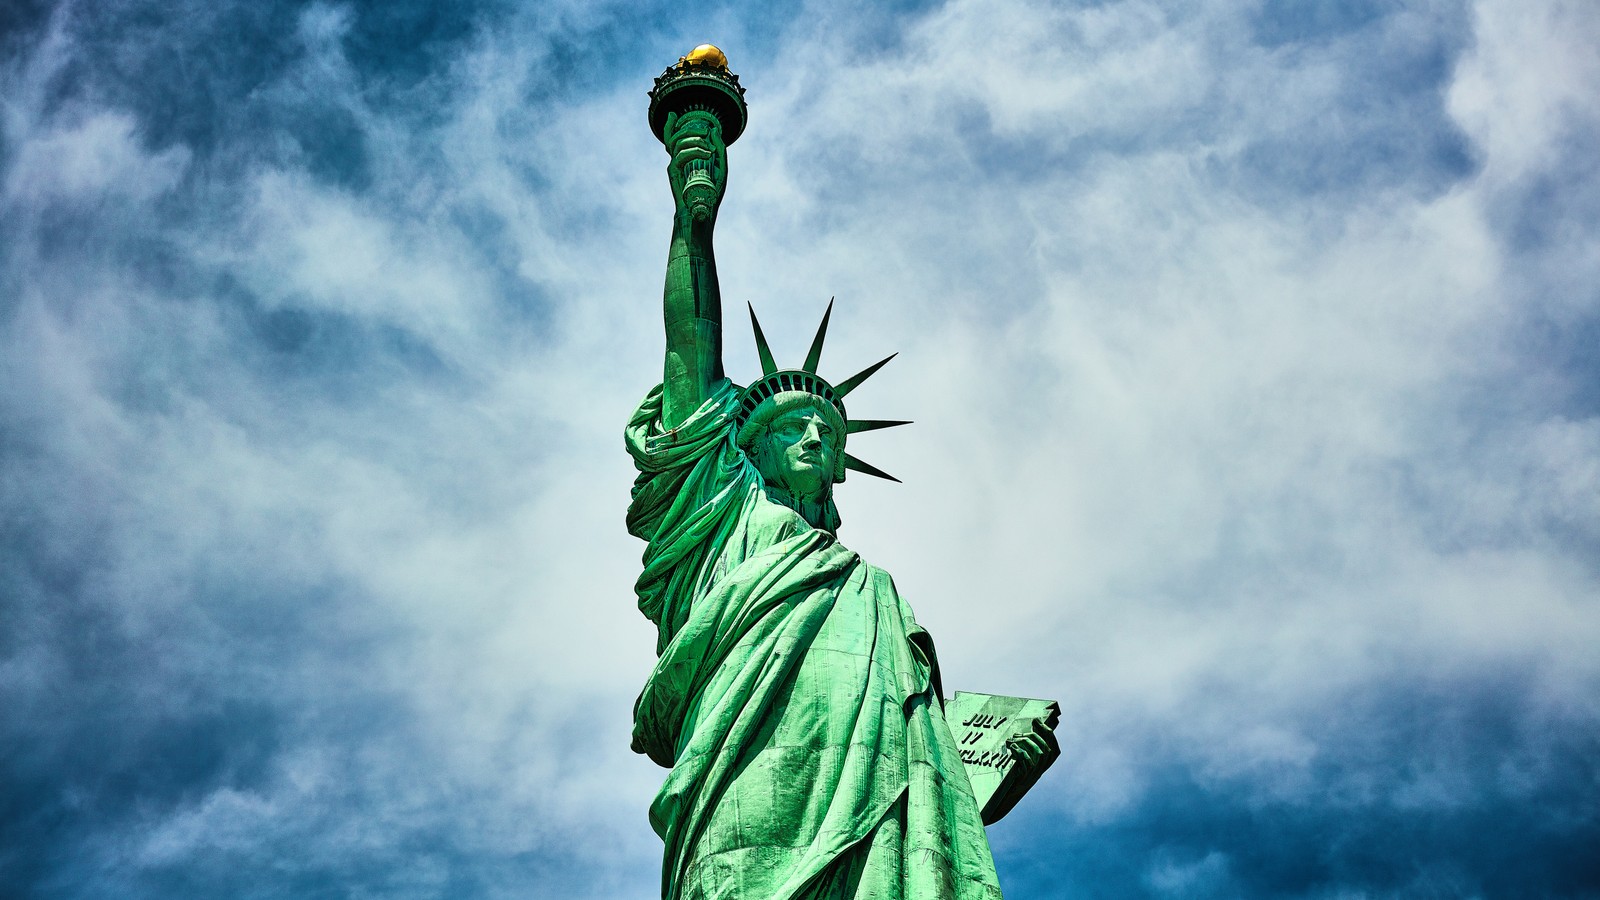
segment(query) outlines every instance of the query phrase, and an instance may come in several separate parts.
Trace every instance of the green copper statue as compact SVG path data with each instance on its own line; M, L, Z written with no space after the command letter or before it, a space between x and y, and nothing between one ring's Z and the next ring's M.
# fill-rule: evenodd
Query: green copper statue
M760 900L998 898L1000 894L983 821L1003 813L1057 756L1053 716L1025 719L1011 735L1006 714L967 715L971 728L1002 728L1004 744L977 757L959 746L946 715L934 646L887 574L840 543L832 490L848 470L884 475L845 451L847 435L903 423L850 419L844 398L886 361L835 385L816 374L828 322L826 313L802 367L780 371L750 311L764 374L745 389L725 378L722 363L722 312L711 239L728 172L727 147L745 126L743 93L720 51L704 45L667 70L652 92L651 123L667 149L675 213L664 293L666 348L663 384L647 395L626 428L626 444L639 470L626 520L631 533L648 543L636 588L640 609L659 627L658 661L636 703L633 748L671 770L649 812L665 843L662 889L665 900ZM1007 797L980 806L967 765L1009 766Z

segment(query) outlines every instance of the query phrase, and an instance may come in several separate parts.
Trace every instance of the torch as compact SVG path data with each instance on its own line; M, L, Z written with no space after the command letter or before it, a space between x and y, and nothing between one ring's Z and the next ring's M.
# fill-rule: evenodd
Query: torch
M665 127L670 114L684 115L693 111L707 112L719 122L724 146L731 146L744 130L747 118L747 106L744 99L745 90L739 83L738 76L728 70L726 57L721 50L711 44L702 44L681 58L656 78L650 92L649 121L656 138L666 144ZM709 174L703 171L690 171L685 186L685 197L698 220L709 217L715 198L715 189Z

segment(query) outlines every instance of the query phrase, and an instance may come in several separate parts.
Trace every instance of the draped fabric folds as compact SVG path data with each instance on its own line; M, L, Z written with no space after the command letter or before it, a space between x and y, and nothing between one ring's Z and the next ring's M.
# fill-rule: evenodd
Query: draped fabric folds
M641 611L659 626L658 661L636 703L633 748L671 770L650 809L651 823L665 842L664 900L865 900L993 900L1000 897L986 834L940 704L934 648L887 575L783 504L737 447L732 435L738 390L725 380L695 414L675 430L662 428L660 386L647 396L626 428L627 447L639 470L627 519L630 532L648 542L636 590Z

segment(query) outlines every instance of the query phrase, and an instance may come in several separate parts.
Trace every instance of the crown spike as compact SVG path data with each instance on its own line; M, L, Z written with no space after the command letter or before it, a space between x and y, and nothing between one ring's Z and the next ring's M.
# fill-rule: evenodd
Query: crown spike
M804 363L802 367L805 372L816 374L835 297L831 297Z
M754 312L753 305L747 302L758 353L764 376L771 375L778 371L777 365Z
M836 396L842 399L886 364L899 354L892 354L853 376L835 387Z
M899 479L848 453L843 453L843 463L845 468L898 483L902 483Z
M911 424L911 421L891 420L874 420L858 419L848 421L846 428L847 434L852 434Z

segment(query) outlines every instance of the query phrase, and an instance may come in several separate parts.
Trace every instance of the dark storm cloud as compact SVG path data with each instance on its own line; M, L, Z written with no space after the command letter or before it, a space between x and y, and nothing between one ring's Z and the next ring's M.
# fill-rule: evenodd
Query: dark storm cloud
M1529 670L1446 678L1410 671L1328 703L1320 720L1292 723L1319 748L1290 779L1263 777L1265 772L1219 773L1205 760L1168 745L1145 747L1148 778L1139 801L1126 813L1098 827L1069 827L1047 815L1032 815L1002 838L1002 847L1020 856L1016 877L1040 896L1322 897L1327 896L1592 896L1600 879L1600 867L1585 850L1600 839L1600 818L1585 787L1600 778L1600 736L1586 712L1541 702L1538 678ZM1021 836L1024 827L1052 834L1052 843Z
M447 823L455 799L431 768L405 701L371 672L410 646L411 632L374 616L371 592L331 564L319 547L323 525L277 500L272 474L300 429L337 441L331 415L353 434L372 424L374 397L450 380L428 340L365 316L269 302L225 263L195 252L196 238L236 228L256 172L297 169L316 182L359 193L372 185L371 116L426 122L452 88L447 69L494 9L466 4L375 4L360 9L302 4L118 3L7 10L4 285L0 410L0 623L0 893L9 896L315 896L362 885L394 897L483 891ZM337 835L347 818L382 821L383 840ZM226 494L261 477L257 503ZM226 460L238 437L264 451ZM184 815L210 822L183 834ZM515 877L542 868L529 857ZM410 802L417 815L386 812Z
M56 8L57 25L68 35L73 51L49 88L55 100L88 100L134 112L150 145L182 143L203 159L222 152L269 154L291 141L311 157L313 167L351 165L349 157L359 155L361 134L351 121L339 119L337 87L321 92L315 82L284 85L285 75L303 55L307 38L317 38L304 16L320 7L303 1L238 4L132 2L71 4ZM360 86L388 106L398 107L448 67L459 47L472 39L480 22L492 21L505 4L399 2L322 6L323 14L348 20L338 39ZM285 86L302 88L304 94L285 104ZM428 116L432 106L416 104L415 113Z

